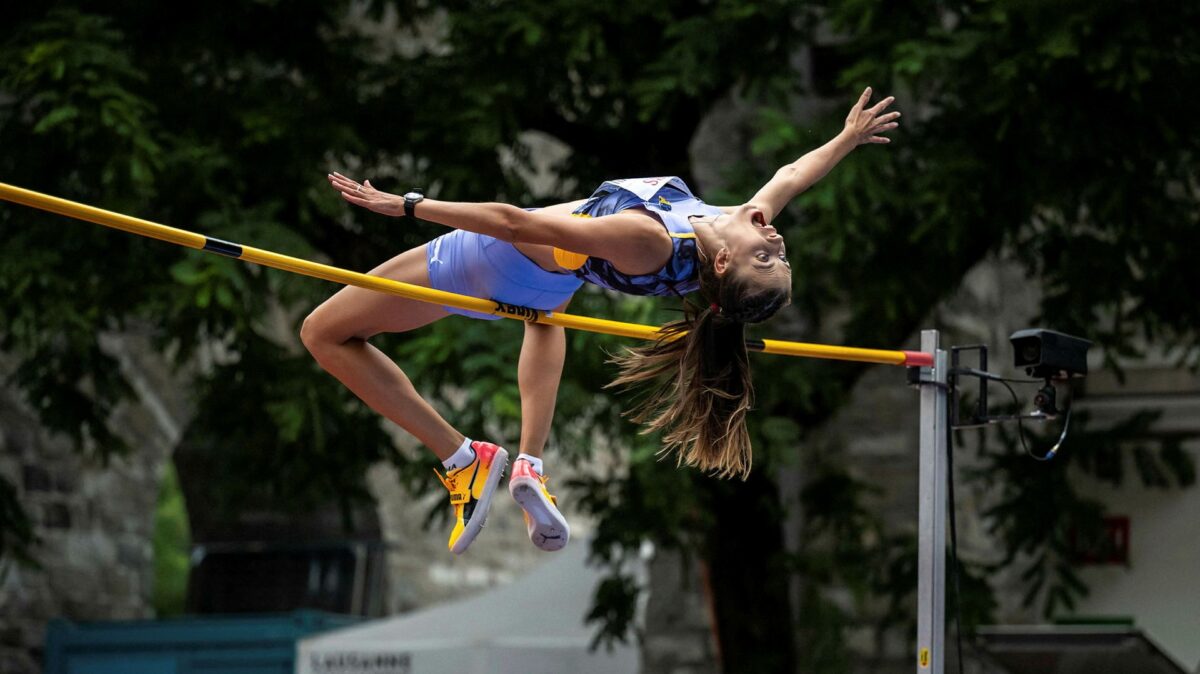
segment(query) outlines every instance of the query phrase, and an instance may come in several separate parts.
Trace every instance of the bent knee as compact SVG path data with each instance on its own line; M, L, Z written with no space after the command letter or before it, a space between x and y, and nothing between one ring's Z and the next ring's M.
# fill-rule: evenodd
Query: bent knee
M344 341L339 339L333 334L327 321L323 320L319 307L307 316L302 323L300 331L301 343L315 356L319 356L321 352Z

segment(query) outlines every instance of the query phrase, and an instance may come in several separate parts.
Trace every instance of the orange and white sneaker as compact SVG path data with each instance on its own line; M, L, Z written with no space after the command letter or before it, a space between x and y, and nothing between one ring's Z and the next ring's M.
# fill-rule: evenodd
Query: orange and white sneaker
M505 449L490 443L475 441L470 444L475 453L475 460L467 466L450 471L444 476L435 470L435 474L450 493L450 502L454 508L455 523L449 538L448 547L455 554L463 554L484 526L494 492L503 476L508 460L508 454Z
M550 494L545 485L549 478L539 475L528 461L518 459L514 464L509 484L509 492L524 511L524 517L529 537L535 546L544 551L554 551L562 549L569 540L569 525L557 507L556 497Z

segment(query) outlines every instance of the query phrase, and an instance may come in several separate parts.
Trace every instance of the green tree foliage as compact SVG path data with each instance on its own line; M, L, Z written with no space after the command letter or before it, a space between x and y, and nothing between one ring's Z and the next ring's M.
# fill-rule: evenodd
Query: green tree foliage
M1060 329L1090 336L1111 355L1135 355L1139 337L1177 345L1181 363L1197 363L1197 314L1182 288L1197 286L1196 269L1177 260L1200 242L1196 137L1186 134L1187 114L1172 100L1200 83L1197 7L1177 3L1172 11L1150 12L1117 3L938 2L901 4L852 1L826 4L825 16L838 40L819 54L834 66L827 80L834 90L872 85L918 104L905 107L904 132L887 153L857 153L799 201L802 237L790 236L793 264L798 269L797 302L810 322L806 334L833 334L846 343L895 344L915 329L938 299L956 287L963 273L989 253L1017 259L1046 290L1041 320ZM823 383L799 386L804 420L815 423L835 409L858 374L856 368L785 362L771 378L759 378L760 419L769 414L795 416L796 380ZM787 108L764 112L758 145L767 166L787 156L806 129L788 121ZM1028 526L1030 509L992 512L1004 545L1053 556L1054 536L1012 535L1010 529ZM1048 584L1038 596L1048 612L1079 595L1067 567L1037 566ZM1010 498L1032 499L1040 492L1033 481L1012 475ZM1077 510L1076 523L1095 522L1099 512ZM1083 453L1098 443L1076 437L1072 445ZM835 585L853 585L853 578L833 579ZM754 181L747 175L743 195ZM973 583L963 585L965 600Z
M154 532L152 541L154 558L154 582L152 603L157 617L176 616L184 612L190 563L190 531L186 505L174 465L169 462L165 469L155 510Z
M612 6L572 2L298 2L200 6L65 3L10 8L0 50L0 176L8 182L230 239L363 270L440 232L428 223L388 220L346 208L323 184L328 169L369 176L384 190L426 184L437 197L531 203L521 131L549 133L572 150L559 166L561 198L576 197L605 177L672 173L692 178L689 144L706 114L732 94L756 110L743 154L697 157L726 175L724 193L703 195L713 202L745 200L774 169L836 132L845 105L799 121L796 106L818 92L848 99L864 84L900 95L906 123L891 147L859 150L781 219L796 275L795 304L767 328L772 336L886 346L902 343L972 266L989 254L1014 255L1046 289L1045 321L1093 338L1113 354L1130 353L1140 336L1174 344L1195 365L1200 311L1185 289L1200 287L1200 269L1187 259L1200 242L1196 135L1180 95L1200 86L1200 9L1193 3L1149 11L1131 3L923 2L635 2ZM368 411L277 333L277 315L294 323L332 287L6 206L0 214L0 347L21 360L13 378L48 425L102 454L125 449L106 421L130 389L97 337L130 325L153 326L161 349L192 377L196 417L182 442L210 449L223 477L213 488L231 510L260 499L295 508L367 498L360 478L368 463L389 458L413 475ZM900 625L912 548L864 515L871 490L802 451L806 434L843 404L862 367L756 357L758 402L752 425L758 467L748 482L718 482L655 460L656 444L619 418L620 400L600 393L611 374L601 355L620 341L572 334L555 439L565 456L586 456L598 431L633 458L628 469L575 484L572 495L599 517L595 553L615 565L644 538L690 551L710 564L726 669L839 667L844 662L838 625L850 620L822 598L821 584L893 597L884 622ZM515 438L517 403L514 367L521 327L451 319L409 336L379 342L465 431L478 432L486 420ZM776 524L783 512L772 469L798 455L812 475L804 494L814 541L797 559L786 553ZM673 315L670 306L583 292L571 307L578 312L660 323ZM618 580L604 586L595 614L617 638L637 588ZM29 545L30 531L7 496L0 525L6 552ZM785 589L796 572L810 578L803 623L792 626ZM787 648L795 631L821 646L794 662ZM852 545L836 533L864 529L878 534ZM1187 464L1167 448L1162 461ZM466 398L441 394L465 386Z

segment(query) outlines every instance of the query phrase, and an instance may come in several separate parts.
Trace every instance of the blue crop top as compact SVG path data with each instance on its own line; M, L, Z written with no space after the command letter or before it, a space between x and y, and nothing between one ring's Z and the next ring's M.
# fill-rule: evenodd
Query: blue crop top
M642 208L659 219L672 239L673 253L663 268L651 274L631 275L620 272L607 260L570 253L556 249L555 254L560 265L572 269L574 274L585 281L627 294L660 296L683 295L696 290L699 286L695 234L688 216L721 214L720 210L705 203L693 195L684 181L677 177L657 177L605 181L574 214L581 217L598 217L637 207Z

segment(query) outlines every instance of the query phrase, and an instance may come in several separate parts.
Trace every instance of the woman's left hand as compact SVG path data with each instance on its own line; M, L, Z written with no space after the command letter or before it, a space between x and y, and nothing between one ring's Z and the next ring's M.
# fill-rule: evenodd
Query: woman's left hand
M327 175L332 187L338 190L346 201L378 213L391 216L400 216L404 214L404 202L401 197L375 189L368 180L361 184L336 172Z
M902 113L896 112L881 114L895 100L893 96L886 97L870 108L865 108L871 97L872 91L871 87L867 87L851 110L846 120L843 133L853 139L855 145L870 143L884 144L889 143L890 139L880 134L885 133L898 127L898 122L894 121L900 117Z

